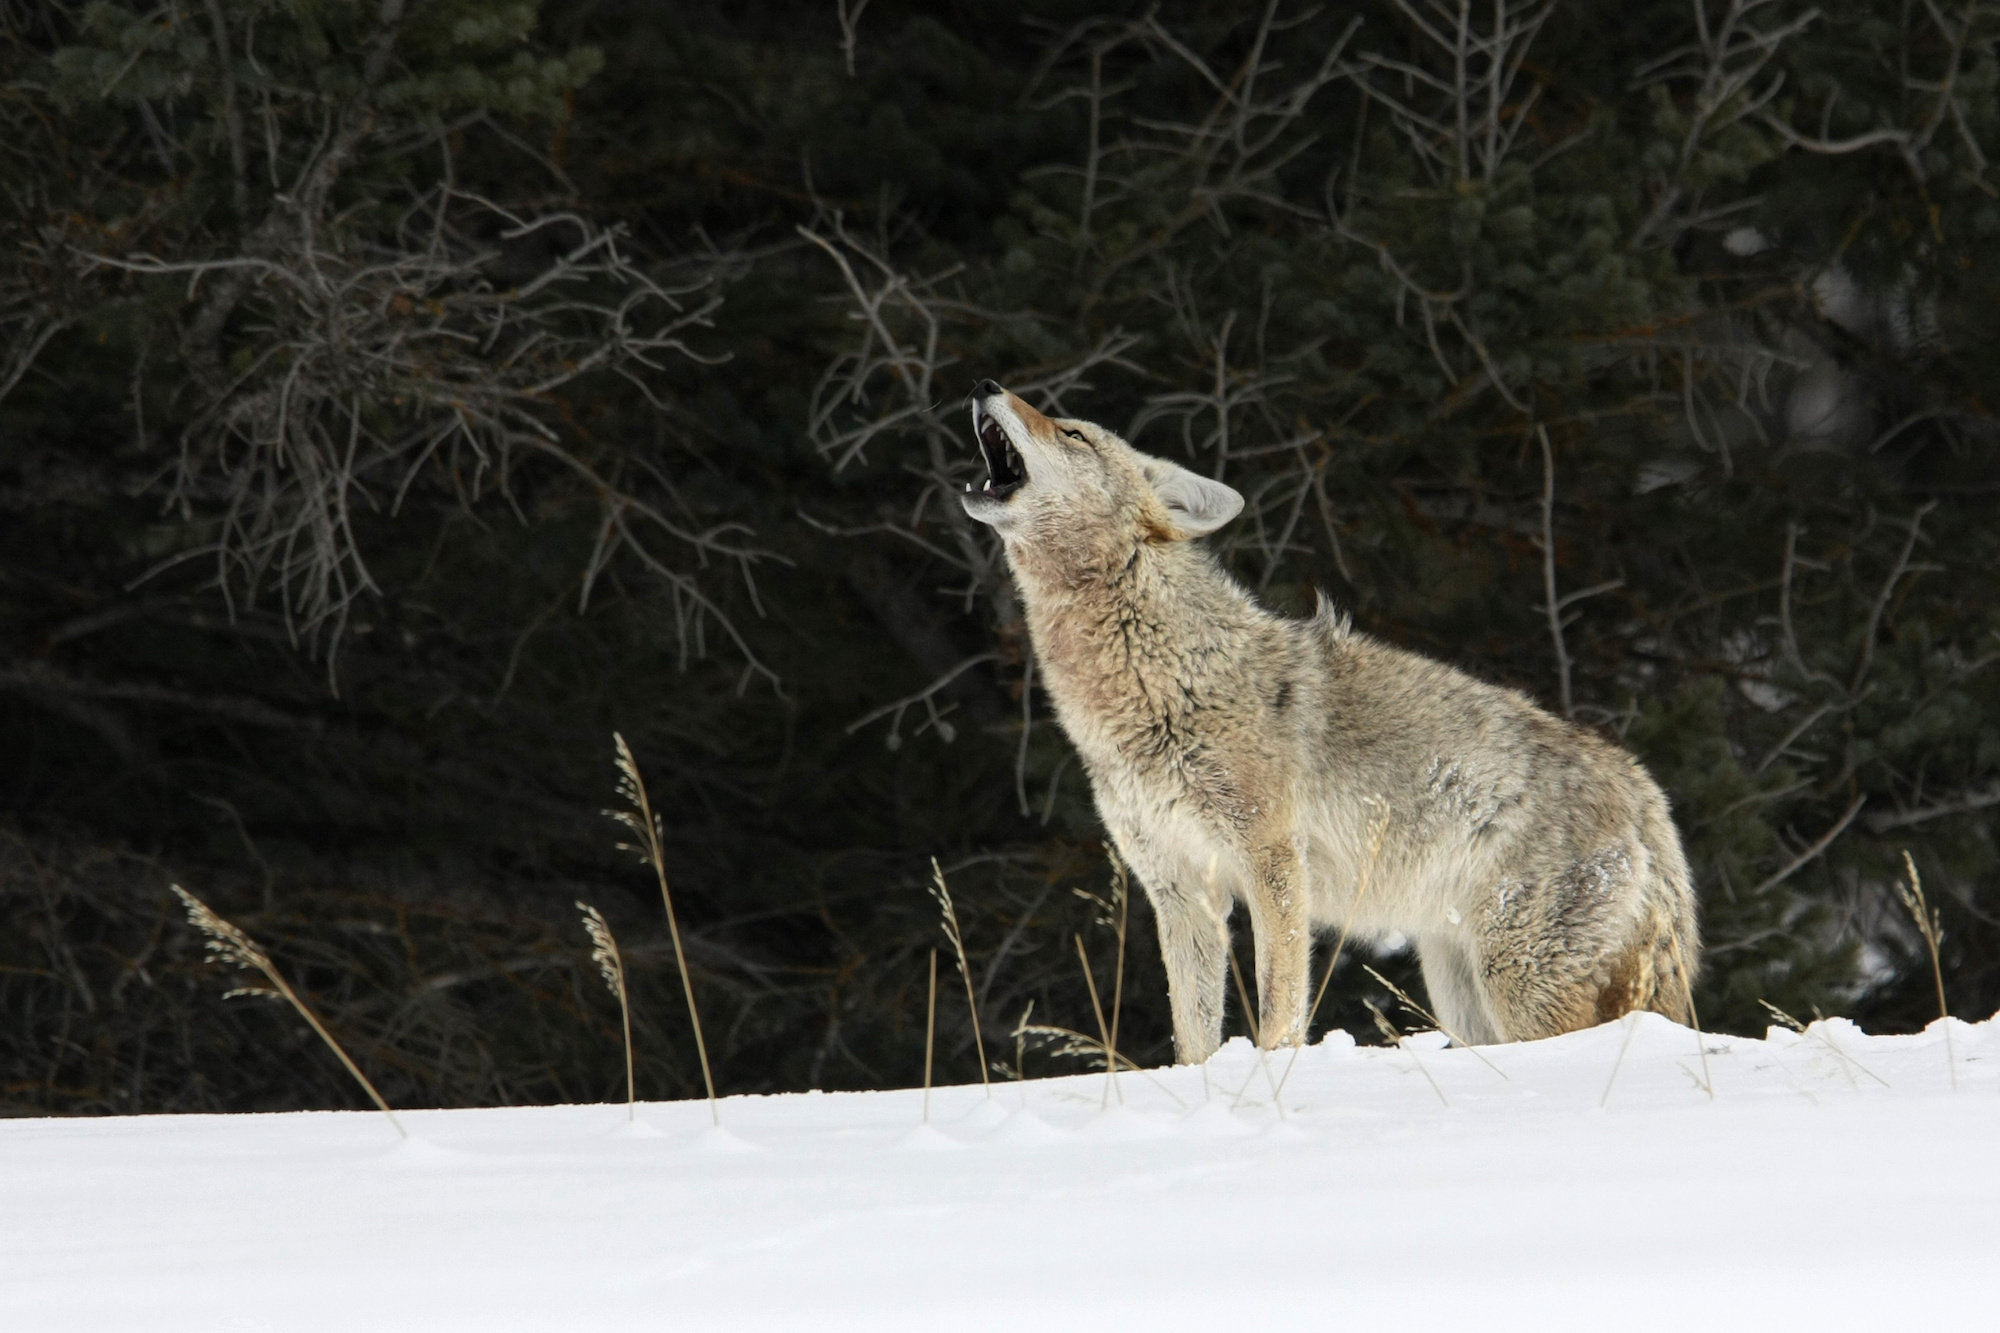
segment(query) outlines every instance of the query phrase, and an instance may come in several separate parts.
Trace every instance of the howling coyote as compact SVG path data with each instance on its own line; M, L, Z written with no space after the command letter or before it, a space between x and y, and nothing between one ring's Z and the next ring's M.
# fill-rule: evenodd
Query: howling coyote
M1477 1044L1552 1036L1647 1007L1685 1021L1699 942L1687 867L1664 794L1630 755L1508 691L1356 633L1323 602L1312 621L1288 621L1260 607L1196 541L1236 516L1243 499L1227 486L1136 451L1110 431L1085 421L1051 419L988 379L973 394L973 423L990 480L961 497L966 511L1001 534L1055 712L1087 766L1097 806L1120 852L1139 875L1157 916L1179 1060L1202 1062L1220 1042L1232 902L1245 902L1254 938L1262 1044L1275 1047L1305 1040L1312 932L1347 925L1361 938L1399 932L1414 941L1435 1012L1455 1038Z

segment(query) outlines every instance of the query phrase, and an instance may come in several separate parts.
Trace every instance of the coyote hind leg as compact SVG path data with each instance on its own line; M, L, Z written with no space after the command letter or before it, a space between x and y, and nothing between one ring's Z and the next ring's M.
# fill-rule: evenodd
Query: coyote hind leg
M1471 950L1461 941L1437 936L1418 941L1418 952L1426 987L1434 1015L1454 1041L1474 1045L1490 1045L1507 1039L1492 1016L1478 964Z
M1479 970L1493 1015L1508 1040L1546 1038L1612 1020L1635 1008L1659 1007L1662 1001L1679 1000L1678 988L1670 995L1662 993L1652 920L1660 916L1641 896L1650 897L1651 883L1636 866L1630 847L1614 847L1497 887L1493 906L1479 930Z

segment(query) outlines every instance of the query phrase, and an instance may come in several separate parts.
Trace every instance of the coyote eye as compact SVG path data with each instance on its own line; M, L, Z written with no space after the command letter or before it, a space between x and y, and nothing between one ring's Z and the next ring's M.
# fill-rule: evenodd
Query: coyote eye
M1062 434L1079 442L1087 442L1084 435L1079 431L1069 428L1060 428Z

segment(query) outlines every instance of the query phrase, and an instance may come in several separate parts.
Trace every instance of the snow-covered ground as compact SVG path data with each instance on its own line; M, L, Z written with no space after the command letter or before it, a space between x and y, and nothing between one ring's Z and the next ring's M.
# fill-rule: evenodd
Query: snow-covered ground
M779 1329L974 1330L1262 1329L1274 1317L1323 1329L1949 1330L2000 1327L2000 1018L1977 1025L1936 1025L1918 1037L1869 1037L1840 1020L1762 1040L1709 1037L1705 1064L1694 1033L1650 1014L1548 1042L1472 1050L1355 1048L1342 1033L1302 1053L1274 1103L1289 1056L1264 1061L1238 1040L1207 1066L1124 1075L1108 1112L1103 1075L936 1091L921 1128L922 1091L725 1099L719 1135L704 1103L643 1104L632 1127L622 1105L408 1113L408 1143L374 1112L0 1122L0 1329L54 1331Z

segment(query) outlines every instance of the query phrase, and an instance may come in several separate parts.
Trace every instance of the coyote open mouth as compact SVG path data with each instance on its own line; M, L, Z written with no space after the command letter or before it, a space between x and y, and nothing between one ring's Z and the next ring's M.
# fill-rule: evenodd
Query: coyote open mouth
M997 499L1005 499L1021 488L1028 479L1024 462L1009 440L1004 429L994 416L983 410L974 402L975 433L989 475L982 493ZM973 484L967 483L967 492L974 491Z

